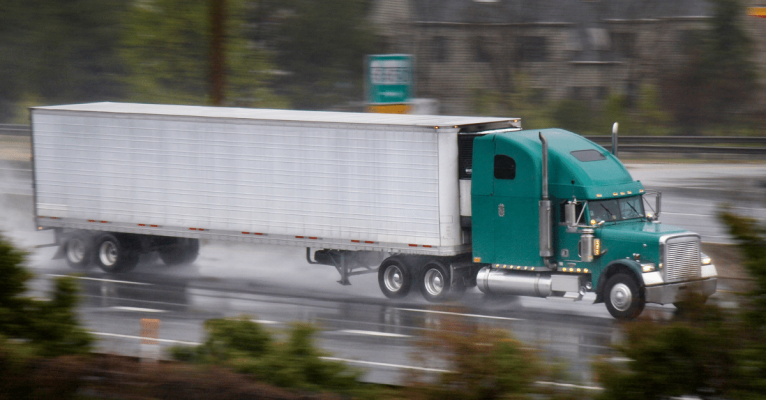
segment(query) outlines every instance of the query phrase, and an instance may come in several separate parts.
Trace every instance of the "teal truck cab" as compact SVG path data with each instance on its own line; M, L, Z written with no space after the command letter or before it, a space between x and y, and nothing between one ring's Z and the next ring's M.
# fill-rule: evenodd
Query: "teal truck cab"
M474 138L471 177L471 222L473 263L482 266L476 274L476 284L482 292L547 297L573 293L581 299L589 292L595 292L595 302L604 302L611 315L619 319L633 319L643 311L645 303L676 304L684 300L686 291L696 291L706 298L716 292L717 272L710 259L700 252L700 235L683 229L662 224L658 221L661 203L660 193L649 193L639 181L633 180L626 168L612 153L579 135L560 129L546 129L490 134Z

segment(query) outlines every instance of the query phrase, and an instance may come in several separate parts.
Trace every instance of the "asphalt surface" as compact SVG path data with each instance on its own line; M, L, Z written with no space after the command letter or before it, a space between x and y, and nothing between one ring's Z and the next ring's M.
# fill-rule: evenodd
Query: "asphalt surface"
M603 304L592 304L593 294L578 302L567 299L543 299L520 297L486 297L474 288L468 291L459 303L439 305L428 304L417 293L393 302L381 294L374 274L351 277L352 286L339 286L337 274L333 267L306 264L304 248L255 246L220 242L204 242L197 262L185 267L167 267L147 256L135 271L125 274L107 274L95 269L79 272L83 298L78 311L84 324L99 338L99 351L151 357L175 345L193 345L204 341L203 323L207 319L246 316L262 323L282 338L293 322L308 322L318 326L317 343L331 357L341 359L366 371L365 381L396 384L415 373L433 374L448 367L435 357L415 358L414 354L431 331L487 327L507 329L527 346L536 349L544 360L566 362L568 374L562 381L588 386L594 384L589 364L594 357L614 357L612 346L621 340L620 324L611 318ZM704 242L725 243L731 242L715 217L721 203L727 203L739 213L764 220L766 216L766 164L628 164L631 173L648 188L663 191L661 222L684 227L702 234ZM30 252L27 266L37 274L31 288L34 295L45 298L53 277L73 273L62 260L51 260L56 248L34 248L53 241L51 231L37 232L32 222L31 172L22 163L0 165L0 227L16 244ZM145 318L160 320L160 346L140 345L141 322ZM670 319L676 311L673 306L648 305L641 318ZM711 300L728 307L736 307L736 298L730 294L725 281Z

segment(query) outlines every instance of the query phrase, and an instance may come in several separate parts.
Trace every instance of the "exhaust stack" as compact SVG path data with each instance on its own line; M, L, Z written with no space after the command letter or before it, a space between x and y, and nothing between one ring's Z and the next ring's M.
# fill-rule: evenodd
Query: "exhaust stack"
M551 224L552 212L551 203L549 199L548 184L548 147L547 140L541 132L538 134L542 144L542 199L539 203L539 236L540 256L544 258L548 258L553 256L552 245L552 239Z

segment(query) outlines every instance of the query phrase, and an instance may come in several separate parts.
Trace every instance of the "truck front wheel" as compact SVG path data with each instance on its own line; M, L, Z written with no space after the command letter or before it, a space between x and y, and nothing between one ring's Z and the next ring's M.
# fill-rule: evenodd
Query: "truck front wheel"
M435 302L444 301L450 293L451 287L450 274L446 267L439 263L433 261L426 264L423 268L421 274L421 279L419 280L421 293L426 300L430 302Z
M643 310L645 305L645 300L641 294L638 285L634 279L628 275L623 273L618 273L609 279L605 287L604 297L607 309L614 318L624 320L630 320L639 316Z
M407 295L410 291L412 280L410 269L401 260L394 258L390 258L383 261L378 270L378 279L380 288L384 295L389 298L401 298Z
M108 234L104 234L97 239L95 248L96 254L96 262L102 270L109 273L126 272L135 268L139 260L139 254L134 248L133 243L128 236Z

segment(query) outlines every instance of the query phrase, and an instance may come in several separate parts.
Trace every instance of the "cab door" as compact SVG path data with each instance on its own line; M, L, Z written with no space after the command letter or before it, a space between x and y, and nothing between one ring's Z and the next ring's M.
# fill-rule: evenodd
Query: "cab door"
M541 194L541 166L539 158L534 157L534 147L523 138L515 138L513 134L504 134L496 136L493 163L493 193L495 216L493 230L496 263L530 267L543 266L542 259L539 254L539 202Z

